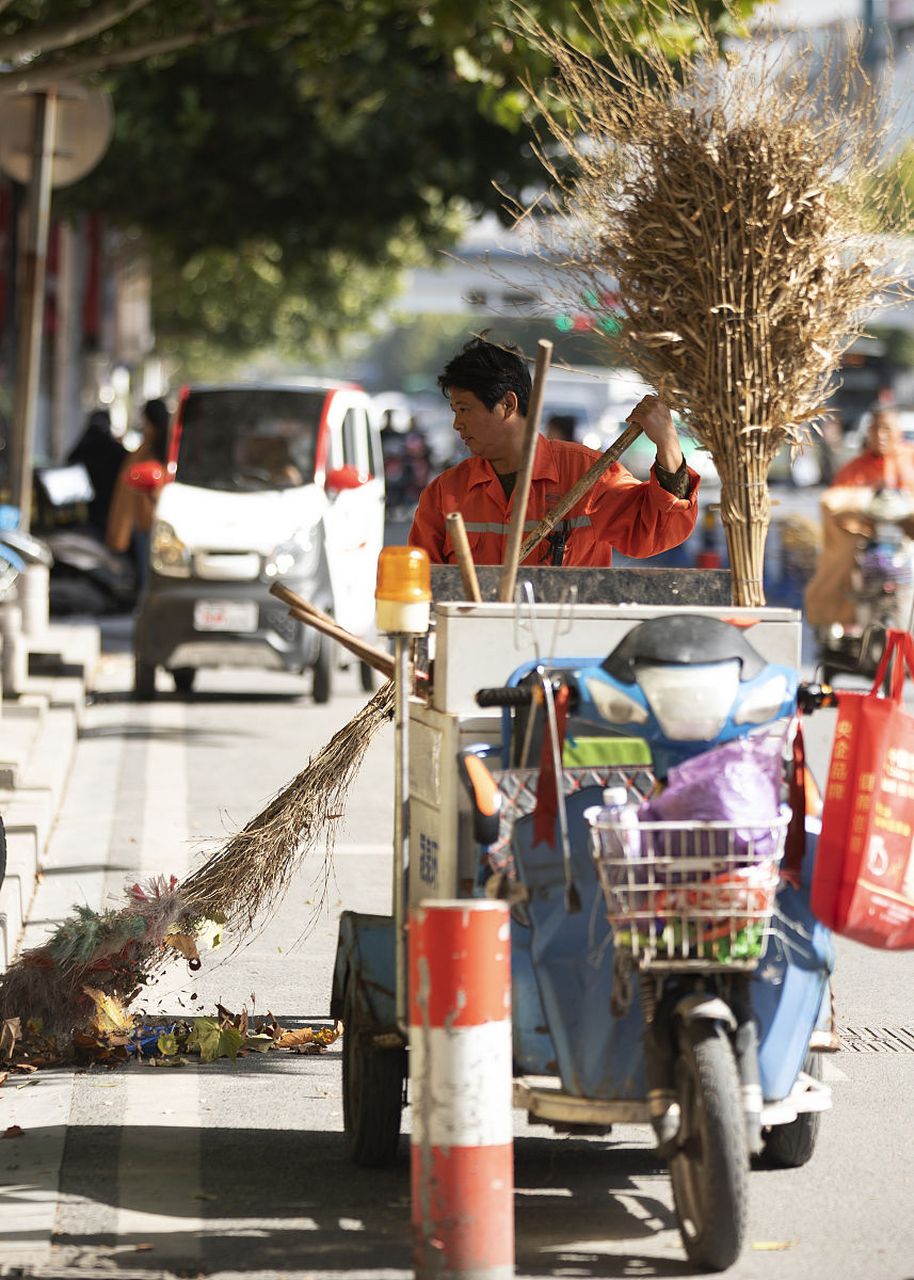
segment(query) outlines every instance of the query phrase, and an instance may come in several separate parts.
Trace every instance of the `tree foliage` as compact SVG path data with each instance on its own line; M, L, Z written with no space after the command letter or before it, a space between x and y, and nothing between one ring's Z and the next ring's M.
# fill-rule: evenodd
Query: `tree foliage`
M115 140L99 168L65 197L71 208L101 209L108 219L143 236L153 264L159 334L182 346L201 333L223 347L242 350L258 339L296 347L311 334L328 340L372 313L398 269L453 243L466 219L487 209L499 211L541 174L531 146L535 114L521 78L541 82L551 67L517 21L513 0L211 0L201 5L179 0L0 0L0 74L25 87L40 87L62 77L88 76L112 89L115 106ZM586 45L588 34L568 0L529 0L524 10ZM721 30L752 7L751 0L704 0L701 7ZM628 12L637 43L641 10L668 11L666 1L605 0L609 7ZM679 19L664 26L665 51L673 58L695 34Z

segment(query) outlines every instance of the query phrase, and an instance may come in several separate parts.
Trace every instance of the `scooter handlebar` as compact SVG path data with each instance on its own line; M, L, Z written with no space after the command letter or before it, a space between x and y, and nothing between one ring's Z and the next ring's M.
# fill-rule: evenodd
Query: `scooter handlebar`
M837 706L837 692L827 683L801 683L797 690L797 705L800 711L806 714L811 714L815 710Z
M533 688L528 685L481 688L476 694L475 699L478 706L483 707L516 707L529 705L532 700Z

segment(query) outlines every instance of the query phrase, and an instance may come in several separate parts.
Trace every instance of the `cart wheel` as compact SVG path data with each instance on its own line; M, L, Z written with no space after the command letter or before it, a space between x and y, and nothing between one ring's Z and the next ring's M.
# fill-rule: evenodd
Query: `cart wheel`
M675 1206L685 1250L692 1265L707 1270L723 1270L734 1264L742 1248L746 1222L749 1166L737 1068L729 1039L720 1027L706 1022L680 1027L680 1050L676 1065L677 1094L682 1114L676 1154L669 1161Z
M374 691L376 686L376 674L374 669L366 662L360 661L359 666L360 685L363 692L370 693Z
M774 1126L766 1133L762 1155L762 1161L766 1166L782 1168L798 1168L808 1163L814 1151L820 1126L821 1112L807 1112L798 1114L795 1120L787 1124ZM815 1080L821 1081L823 1073L822 1054L810 1051L802 1069Z
M327 638L322 636L319 641L318 655L313 667L312 686L312 697L316 704L327 704L330 700L332 689L332 666L333 644Z
M134 686L134 696L136 700L143 702L152 701L156 696L156 688L155 679L156 669L155 665L145 662L136 654L135 661Z
M396 1157L399 1141L404 1082L406 1073L406 1055L403 1049L374 1050L365 1031L360 1026L353 978L349 978L345 993L343 1011L342 1079L344 1124L349 1157L355 1164L372 1167L390 1165Z
M172 675L176 691L183 694L191 693L193 687L196 675L196 669L192 667L182 667L172 670Z

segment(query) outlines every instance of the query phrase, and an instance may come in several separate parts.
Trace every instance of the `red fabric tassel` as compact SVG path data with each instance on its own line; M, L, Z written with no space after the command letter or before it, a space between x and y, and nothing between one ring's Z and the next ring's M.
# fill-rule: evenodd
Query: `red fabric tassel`
M534 845L542 842L553 843L557 815L558 797L551 739L547 720L544 726L537 793L537 802L534 814ZM566 685L562 685L554 697L559 746L560 761L565 738L570 690Z

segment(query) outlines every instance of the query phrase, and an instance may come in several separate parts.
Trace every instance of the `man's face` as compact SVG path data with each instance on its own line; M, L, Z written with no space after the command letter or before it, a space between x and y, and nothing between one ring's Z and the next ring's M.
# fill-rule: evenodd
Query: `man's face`
M877 456L885 456L896 451L901 440L901 431L900 424L895 414L889 411L884 410L875 412L868 430L867 443L869 451Z
M505 406L501 401L490 410L472 391L452 387L449 391L449 399L454 418L453 427L469 450L478 457L487 458L498 456L504 446Z

